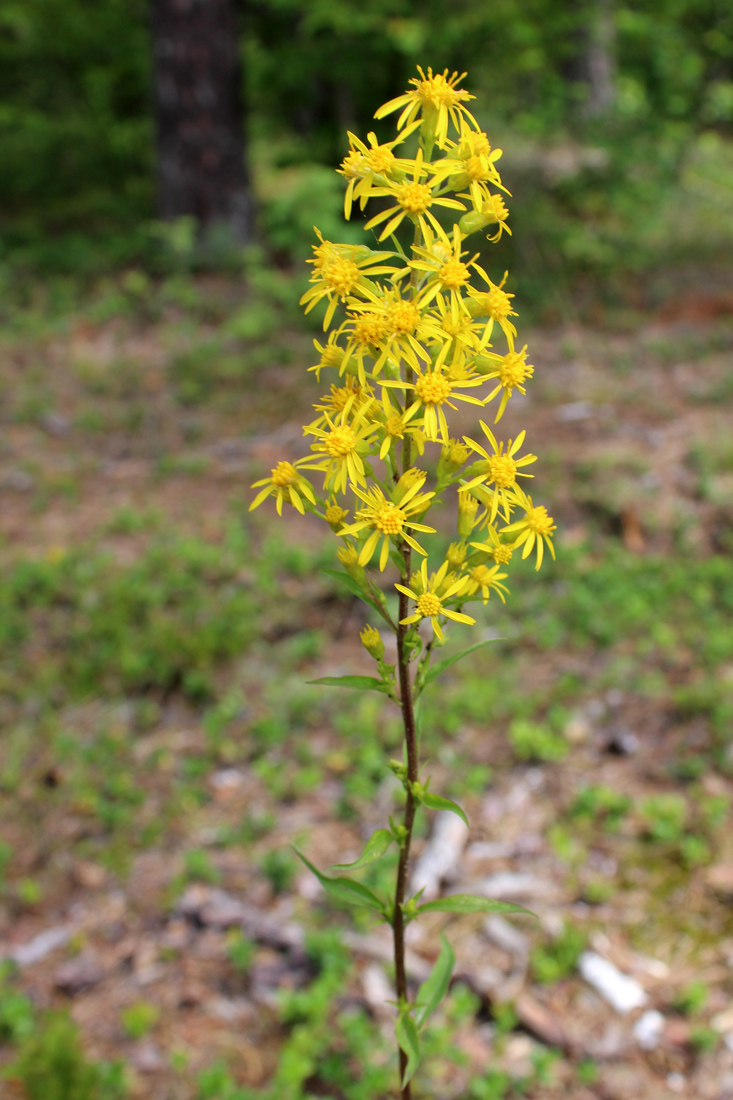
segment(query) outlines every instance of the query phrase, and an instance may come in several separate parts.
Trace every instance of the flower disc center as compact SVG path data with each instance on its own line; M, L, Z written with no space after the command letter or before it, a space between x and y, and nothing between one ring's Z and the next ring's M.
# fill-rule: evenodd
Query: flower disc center
M332 429L331 433L324 441L325 449L328 454L333 457L342 457L352 452L355 448L355 436L352 428L348 425L338 425Z
M428 373L419 378L415 385L415 391L417 395L424 404L442 405L451 394L451 382L439 373Z
M296 468L290 463L286 461L280 461L277 465L271 472L272 480L273 484L282 488L286 487L296 482L298 476Z
M517 466L515 460L509 455L504 454L491 456L489 460L489 467L490 479L495 482L499 488L508 488L513 484L516 478Z
M439 615L442 611L442 603L439 597L432 593L422 593L417 600L417 609L422 617L433 617Z
M400 533L404 525L404 516L400 508L391 503L386 503L377 514L375 518L375 524L377 528L387 535L396 535Z

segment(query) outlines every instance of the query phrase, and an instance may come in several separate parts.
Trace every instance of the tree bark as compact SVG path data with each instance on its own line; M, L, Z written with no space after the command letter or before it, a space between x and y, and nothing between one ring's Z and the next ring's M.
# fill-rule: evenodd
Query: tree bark
M152 0L152 22L154 65L154 93L157 140L158 213L164 221L190 214L196 218L203 233L222 224L237 242L246 242L252 233L253 203L246 164L238 38L234 0Z
M597 118L607 113L614 104L615 94L614 80L615 76L615 36L613 0L595 0L592 10L591 21L588 31L588 42L586 62L589 93L585 113L591 118Z

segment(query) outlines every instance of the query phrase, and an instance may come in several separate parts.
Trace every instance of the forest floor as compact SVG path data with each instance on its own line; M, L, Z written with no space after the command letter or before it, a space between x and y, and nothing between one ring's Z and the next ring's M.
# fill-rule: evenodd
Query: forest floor
M284 277L263 271L247 292L224 278L123 279L71 305L41 287L6 314L0 334L0 719L0 953L7 961L0 986L0 1062L7 1067L32 1043L38 1065L53 1066L51 1007L71 1013L90 1061L124 1064L128 1093L137 1100L378 1099L395 1095L388 938L361 913L333 908L290 850L293 840L321 867L353 858L398 799L386 761L400 750L397 716L390 702L306 685L314 677L372 670L358 640L363 611L322 569L335 567L334 543L309 519L247 511L251 482L278 460L302 454L301 425L325 387L306 374L312 334L297 327L283 304L293 292ZM447 868L431 889L476 891L528 906L537 921L438 915L410 927L410 974L421 981L446 932L457 953L456 981L432 1032L417 1098L489 1100L526 1096L541 1100L730 1100L733 1096L733 836L729 827L733 785L733 300L724 279L719 293L673 300L654 318L626 312L590 327L573 320L526 334L536 372L527 399L513 399L502 425L506 437L524 426L539 461L534 486L559 523L557 565L512 569L510 602L481 608L469 641L499 639L452 669L427 695L424 748L434 788L462 801L472 824L467 836L441 819L422 822L416 854L448 845ZM589 979L600 956L627 977L628 1009L620 1012ZM388 858L363 879L373 887L391 881ZM22 1071L15 1066L2 1093L23 1098ZM118 1096L116 1070L106 1065L104 1097Z

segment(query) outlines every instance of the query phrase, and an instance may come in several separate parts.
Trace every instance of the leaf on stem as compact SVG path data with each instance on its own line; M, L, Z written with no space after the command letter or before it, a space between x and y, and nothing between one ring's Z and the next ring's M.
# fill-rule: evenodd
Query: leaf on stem
M418 1031L422 1029L430 1016L440 1003L447 992L455 960L455 955L445 936L441 935L441 950L429 977L420 987L417 997L417 1007L415 1015L415 1021Z
M389 552L389 558L401 574L405 568L405 563L401 554L397 551L391 548Z
M392 834L387 829L378 829L370 837L360 857L351 863L331 865L335 869L344 869L355 870L365 866L379 859L388 849L394 841Z
M457 894L423 904L418 907L418 914L429 912L442 912L460 914L467 914L479 912L505 914L520 913L536 917L535 913L523 907L514 904L481 897L469 894Z
M405 1011L399 1015L395 1025L395 1033L399 1045L406 1055L408 1060L401 1086L403 1090L412 1078L419 1065L421 1056L418 1031L414 1019Z
M448 799L428 791L424 793L420 796L420 800L426 807L436 810L444 810L452 812L459 816L468 828L469 824L466 814L463 809L456 803Z
M440 661L429 669L423 678L422 687L426 687L445 671L464 657L489 644L501 639L486 639Z
M306 682L311 685L321 685L364 690L372 690L384 693L389 691L388 685L378 678L366 676L354 675L349 675L340 677L325 677Z
M321 873L298 849L294 848L295 853L304 864L317 878L326 891L336 900L352 905L363 906L374 909L384 916L385 910L383 902L370 890L361 884L344 877L331 878Z

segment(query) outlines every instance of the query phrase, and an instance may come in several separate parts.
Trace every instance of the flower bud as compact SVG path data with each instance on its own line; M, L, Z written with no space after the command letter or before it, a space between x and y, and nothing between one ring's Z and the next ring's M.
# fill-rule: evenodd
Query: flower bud
M421 803L426 791L424 785L419 781L415 781L409 784L410 791L416 802Z
M326 521L334 532L337 532L343 525L348 515L348 510L341 508L334 500L325 507L325 517ZM344 547L339 548L344 550Z
M498 220L496 216L491 212L477 211L473 210L468 212L461 217L459 221L459 230L463 236L467 236L484 228L488 225Z
M407 492L417 484L425 481L427 474L415 467L411 467L404 472L395 486L392 493L393 501L398 504Z
M411 898L402 903L402 910L405 921L412 921L418 917L418 905L415 898Z
M384 643L378 631L370 625L366 625L360 634L360 639L362 644L367 651L377 662L383 658L385 649Z
M344 358L345 354L345 350L333 342L329 342L322 348L320 356L320 367L339 369ZM316 348L320 350L320 345L316 342Z
M365 572L364 567L358 564L358 553L357 549L351 542L338 548L337 553L338 557L348 574L362 586L365 579Z
M442 447L437 469L437 476L439 481L452 476L465 462L469 455L469 450L464 444L457 440L450 439Z
M391 759L388 764L390 769L401 782L403 782L407 779L408 771L407 765L400 761L393 759Z
M470 317L475 318L488 315L489 311L487 300L487 294L483 293L468 298L463 302Z
M412 573L409 579L409 586L415 593L419 595L423 593L424 589L423 577L422 572L419 570Z
M465 540L469 537L475 524L475 519L479 504L478 500L473 497L469 492L459 492L458 497L458 533L461 538Z
M453 570L460 569L466 560L467 550L465 543L460 542L458 543L451 543L446 553L446 560L449 566Z

